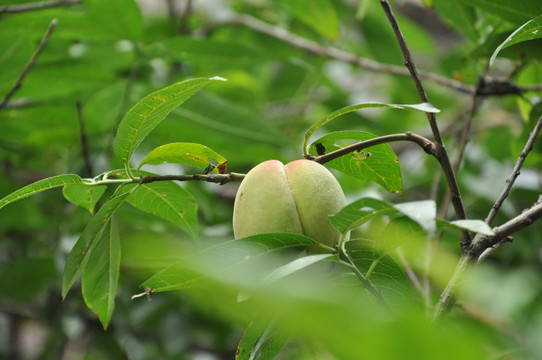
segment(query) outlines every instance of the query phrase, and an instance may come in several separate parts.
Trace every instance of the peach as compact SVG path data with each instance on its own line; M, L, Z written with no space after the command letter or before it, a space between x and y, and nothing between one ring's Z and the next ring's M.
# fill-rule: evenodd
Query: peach
M284 232L303 234L321 243L331 246L335 245L340 237L339 231L333 227L329 219L329 215L335 214L346 205L345 196L336 178L324 166L313 161L303 159L294 161L284 165L280 161L274 160L266 161L251 169L243 180L236 195L233 216L233 226L235 238L237 239L263 233Z

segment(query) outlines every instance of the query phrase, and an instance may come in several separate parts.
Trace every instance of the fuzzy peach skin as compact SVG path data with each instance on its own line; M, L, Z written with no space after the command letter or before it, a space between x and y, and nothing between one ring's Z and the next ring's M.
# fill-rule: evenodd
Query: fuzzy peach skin
M258 165L249 171L240 186L235 199L233 218L233 224L234 234L236 239L258 234L274 232L286 232L302 234L329 246L335 245L340 237L340 233L331 225L328 216L336 213L346 205L345 196L338 182L332 174L322 165L310 160L297 160L284 165L278 160L269 160Z

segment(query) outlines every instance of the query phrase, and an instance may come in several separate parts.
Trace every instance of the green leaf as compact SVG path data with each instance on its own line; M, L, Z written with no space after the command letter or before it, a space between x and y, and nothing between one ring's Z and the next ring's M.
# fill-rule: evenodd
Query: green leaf
M67 258L63 274L62 285L62 297L64 298L88 261L91 254L92 254L95 243L103 236L103 233L108 227L110 219L126 199L130 193L127 192L113 197L106 202L90 220L84 229L76 243Z
M437 219L437 230L452 229L465 230L478 233L485 235L491 236L495 234L491 227L482 220L473 220L469 219L449 221Z
M96 241L82 270L82 291L85 302L89 308L95 312L99 317L104 329L106 329L111 318L114 308L114 299L117 292L121 256L121 252L118 226L114 216L111 217L101 235Z
M388 191L402 194L403 188L401 172L397 156L388 144L380 144L363 150L350 153L333 160L325 164L330 167L362 180L368 180L373 181L384 187ZM316 145L320 144L324 146L327 152L338 150L351 143L341 146L341 141L348 140L362 141L374 138L377 135L359 131L340 131L328 134L315 141L310 145L309 152L313 155L317 155Z
M478 38L478 33L475 27L476 21L476 14L474 10L471 6L462 3L461 0L433 0L433 3L439 15L458 30L464 33L473 41Z
M482 10L496 15L503 19L519 25L542 14L542 2L537 0L513 0L515 1L507 0L460 0L464 3L468 5L477 7Z
M266 277L265 281L270 282L274 282L279 280L287 276L305 268L311 265L334 256L334 254L318 254L316 255L311 255L302 257L294 260L276 269Z
M272 360L278 355L281 350L289 341L291 337L290 333L273 321L269 322L265 322L258 318L250 323L246 329L238 345L235 360Z
M193 141L198 142L203 136L206 140L216 138L222 139L223 147L229 146L238 149L240 143L253 147L257 144L264 147L285 145L284 136L270 119L248 110L233 102L209 93L202 93L171 113L175 118L175 123L169 122L163 125L171 125L171 129L179 124L184 131L189 134L195 131L191 137ZM216 139L213 143L219 143Z
M154 128L173 110L210 82L214 80L225 80L220 78L216 77L214 78L199 78L183 81L164 88L150 94L135 104L126 114L119 125L114 147L116 155L127 165L133 152L137 147Z
M84 184L73 184L71 185L65 185L63 188L63 194L66 199L76 205L82 207L86 209L92 214L94 213L94 208L96 204L100 199L107 188L105 185L91 186Z
M362 225L375 216L380 216L392 214L395 214L399 211L389 202L371 198L362 198L344 207L340 212L333 216L330 216L330 221L341 233L345 233L354 229Z
M378 108L408 109L416 110L424 112L437 113L441 111L429 103L413 104L409 105L405 104L400 105L396 104L387 104L372 102L369 103L365 103L352 105L339 109L323 118L312 125L309 128L305 133L305 138L303 146L304 155L308 154L307 144L310 138L315 131L329 122L334 119L345 114L353 112L361 109Z
M535 39L542 38L542 15L528 21L517 29L503 42L499 45L493 53L490 59L490 66L492 65L496 58L498 54L501 50L518 43Z
M393 219L387 224L382 232L378 232L374 237L375 239L375 248L382 254L387 254L404 244L411 244L416 243L419 239L425 240L427 237L427 231L417 222L406 216L400 216Z
M197 212L198 205L192 195L185 190L177 183L170 181L161 181L137 185L129 184L124 187L123 191L131 191L132 193L127 201L133 206L144 211L161 217L178 226L189 234L192 238L197 239L198 235L197 229L198 225Z
M338 36L340 31L338 18L334 8L330 0L280 0L281 4L287 8L294 16L317 32L326 37L332 39L336 39Z
M236 281L241 281L243 277L252 282L259 280L257 274L267 273L276 267L274 262L269 270L269 264L265 261L267 257L285 250L295 248L305 248L317 245L315 241L307 237L291 233L271 233L263 234L218 244L186 258L181 261L166 268L159 272L142 284L143 288L151 288L153 292L177 290L196 286L201 279L203 274L210 272L225 279L230 278L234 272L236 275ZM236 273L240 268L244 274Z
M436 229L436 203L431 200L424 200L422 201L418 201L395 204L394 207L402 213L417 223L423 228L425 232L431 236L435 233Z
M394 204L384 200L369 198L362 198L343 208L340 212L335 215L330 217L330 221L337 229L343 233L350 231L362 225L376 216L391 215L404 215L420 225L423 230L429 234L433 234L436 229L435 221L436 219L436 206L434 201L419 201Z
M72 184L79 184L83 183L83 179L80 176L71 174L64 174L40 180L17 190L1 199L0 200L0 209L8 204L26 197L31 196L40 192L54 188Z
M156 148L149 153L141 162L138 169L146 164L157 165L165 162L182 164L196 167L201 169L205 169L211 164L217 166L212 171L216 173L221 166L225 170L227 159L208 147L200 144L192 143L170 143Z
M410 295L411 289L411 284L402 268L389 256L382 255L373 251L371 242L366 240L351 240L345 243L346 249L353 260L354 264L358 270L364 274L373 266L374 267L371 274L370 280L377 288L381 290L383 297L392 305L402 305ZM372 265L376 261L376 266Z

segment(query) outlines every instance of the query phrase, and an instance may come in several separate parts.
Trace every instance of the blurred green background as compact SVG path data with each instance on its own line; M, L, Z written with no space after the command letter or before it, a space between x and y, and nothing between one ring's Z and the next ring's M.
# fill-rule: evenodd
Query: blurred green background
M382 7L375 1L161 0L83 0L49 8L12 12L5 10L38 3L0 0L0 98L7 96L54 19L58 22L43 50L17 90L0 112L0 198L41 178L68 173L91 177L122 166L112 152L117 126L128 109L150 92L189 78L221 76L229 81L212 83L173 112L152 133L133 156L134 166L155 146L171 142L194 142L208 146L228 159L228 171L243 173L268 158L287 162L302 157L303 134L310 125L341 107L363 102L410 104L421 102L410 77L389 72L384 65L404 71L403 58ZM232 359L245 328L262 309L278 313L297 335L281 353L280 359L419 359L450 358L534 359L542 357L540 334L542 330L542 226L537 222L514 236L514 243L503 245L461 285L458 305L441 325L430 324L420 294L414 293L392 317L382 316L364 292L337 290L315 275L328 276L324 268L294 279L282 292L253 288L255 300L245 307L235 301L236 289L248 286L240 280L229 283L209 273L209 285L199 290L154 294L150 302L129 297L142 291L139 285L159 270L181 259L193 242L178 227L126 205L119 212L122 253L121 273L115 311L110 326L105 332L94 313L87 309L77 285L63 302L60 295L61 273L67 255L92 214L67 202L57 189L9 205L0 211L0 359ZM442 111L436 117L452 160L457 156L462 129L469 127L467 146L457 176L468 218L484 219L504 185L532 127L542 113L540 88L517 95L481 96L471 123L466 123L474 96L422 76L430 102ZM542 7L537 0L514 1L514 6L503 0L488 5L483 1L391 1L398 21L419 70L459 82L473 91L492 53L501 42L523 23L542 14ZM413 144L393 143L403 175L403 195L389 193L376 184L335 172L350 202L367 195L395 202L435 199L440 213L447 187L436 161ZM193 182L182 184L198 201L199 234L204 245L232 239L231 216L237 183L222 185ZM331 131L358 130L380 135L410 131L432 137L424 114L414 111L370 109L345 115L318 131L312 140ZM540 41L534 33L533 38L502 50L484 80L510 81L521 87L540 87L542 76ZM510 195L493 224L506 222L536 201L542 190L542 145L537 141ZM429 276L419 271L420 278L427 278L430 303L435 304L460 255L458 231L445 231L440 242L441 257L435 257ZM335 49L376 62L376 68L369 69L333 56ZM144 167L160 174L194 173L194 169L172 165ZM298 298L293 290L309 279L304 295ZM88 161L83 157L81 133L88 142ZM298 48L300 43L316 46L317 54ZM451 208L440 215L453 220ZM371 229L361 229L358 236L365 236ZM334 297L319 297L333 291Z

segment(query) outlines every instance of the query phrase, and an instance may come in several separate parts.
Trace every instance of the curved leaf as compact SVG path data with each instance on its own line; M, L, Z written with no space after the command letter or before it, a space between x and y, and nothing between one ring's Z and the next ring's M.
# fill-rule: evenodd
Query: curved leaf
M305 248L316 245L315 241L305 236L291 233L269 233L226 242L211 247L186 258L162 270L143 283L141 287L150 288L154 292L177 290L196 286L204 274L209 272L226 279L231 277L233 272L236 276L236 281L241 281L241 275L249 277L251 282L257 280L256 273L267 273L265 258L284 250L295 248ZM234 271L243 268L242 275ZM246 271L250 268L254 267L253 271Z
M312 125L306 132L303 147L304 155L308 155L307 148L308 142L310 138L315 131L332 120L342 115L363 109L374 108L383 108L406 109L411 109L424 112L437 113L441 111L429 103L411 104L388 104L373 102L365 103L348 106L335 111Z
M335 215L330 217L330 221L337 229L343 233L350 231L362 225L368 221L373 217L387 215L405 215L420 226L423 230L429 234L435 233L436 227L436 205L434 201L418 201L393 204L387 201L371 198L362 198L348 205Z
M108 227L110 219L126 199L130 193L126 192L109 199L89 221L67 258L63 274L62 285L62 297L64 298L88 261L91 254L94 248L95 243L102 237L104 230Z
M490 59L490 66L492 65L496 58L499 52L503 49L518 43L526 41L535 39L542 38L542 15L528 21L513 32L504 42L499 45L492 55Z
M246 329L238 345L235 360L272 360L278 355L280 351L289 341L292 336L290 332L286 331L284 327L278 325L275 321L267 322L263 321L259 318L250 323Z
M370 281L380 290L385 299L393 305L400 305L408 297L411 290L411 284L402 268L390 257L381 255L373 251L371 242L367 240L351 240L345 243L346 249L353 260L356 267L361 273L366 274L372 266L373 268L371 274Z
M208 147L204 145L193 143L170 143L156 148L149 153L141 162L138 169L146 164L157 165L165 162L170 163L175 163L193 166L202 169L206 169L210 164L215 165L213 172L217 172L221 167L225 173L225 166L228 160Z
M294 260L276 269L268 275L265 279L265 281L270 282L274 282L279 280L293 273L303 269L311 265L336 255L332 254L318 254L316 255L311 255L302 257Z
M118 226L112 217L107 223L107 225L94 245L87 262L82 269L82 291L84 300L88 307L98 315L105 330L111 318L114 308L114 300L117 290L120 266L121 252Z
M71 174L65 174L44 179L23 187L8 195L1 199L0 200L0 209L8 204L26 197L31 196L40 192L54 188L72 184L80 184L84 182L80 176Z
M150 94L135 104L126 114L119 125L114 147L115 153L125 164L127 164L133 152L144 139L169 113L213 80L225 80L221 78L216 77L214 78L197 78L177 83L157 91Z
M388 144L380 144L358 152L353 152L333 160L325 164L330 167L360 179L373 181L384 187L388 191L402 194L403 188L400 166L396 155ZM313 142L309 149L310 154L314 155L318 155L316 146L323 146L327 152L338 150L342 148L338 143L344 140L351 140L362 141L374 138L377 135L359 131L342 131L330 133Z
M341 233L345 233L354 229L362 225L375 216L379 216L397 213L398 212L392 204L386 201L372 198L362 198L344 207L340 212L333 216L330 216L330 220L334 227L336 227Z
M491 228L488 224L481 220L466 219L460 220L449 221L437 219L437 229L441 230L448 229L454 229L471 231L477 233L490 236L495 235L494 231Z

